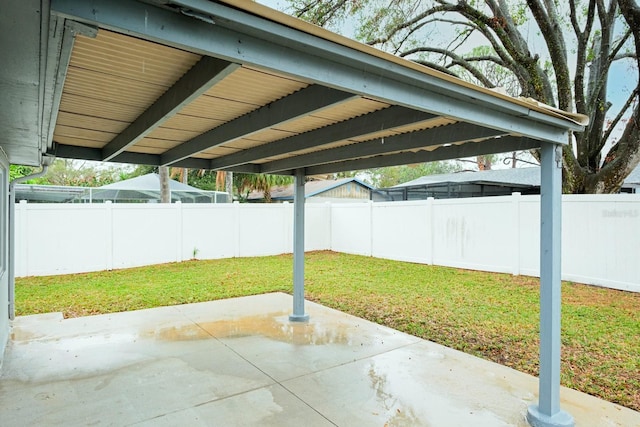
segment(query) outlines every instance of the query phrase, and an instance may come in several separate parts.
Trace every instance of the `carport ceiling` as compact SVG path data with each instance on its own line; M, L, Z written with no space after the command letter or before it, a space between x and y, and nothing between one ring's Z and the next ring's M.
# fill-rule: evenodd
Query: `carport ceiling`
M569 130L582 130L581 118L470 85L433 70L378 51L248 1L219 1L187 0L142 2L133 0L52 0L46 65L57 64L51 78L41 82L50 94L50 122L42 125L50 134L43 136L44 151L58 157L246 172L290 174L302 167L307 175L429 161L540 147L540 141L567 144Z

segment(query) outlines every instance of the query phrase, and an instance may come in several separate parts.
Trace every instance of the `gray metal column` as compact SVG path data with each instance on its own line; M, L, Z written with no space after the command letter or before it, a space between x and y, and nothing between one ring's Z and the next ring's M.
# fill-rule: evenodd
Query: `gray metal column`
M305 190L304 192L305 178L304 169L297 169L295 172L294 213L293 253L294 260L293 273L293 313L289 317L289 321L304 322L309 320L308 314L305 314L304 305L304 235L305 229L304 225L305 211Z
M533 427L574 427L574 421L570 414L560 409L560 353L561 341L560 337L561 299L561 226L562 184L562 146L549 143L542 143L541 152L541 203L540 266L540 350L539 403L528 408L527 419Z

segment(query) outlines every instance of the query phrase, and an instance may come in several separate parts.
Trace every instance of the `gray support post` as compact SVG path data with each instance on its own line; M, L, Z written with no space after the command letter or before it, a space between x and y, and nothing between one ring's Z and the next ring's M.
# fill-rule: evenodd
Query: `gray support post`
M562 146L543 142L541 149L541 203L540 266L540 360L539 383L539 404L528 407L527 420L533 427L574 427L574 420L570 414L560 409L560 400L561 294L561 219L562 191Z
M294 213L293 254L294 258L293 275L293 313L289 317L289 321L301 322L305 322L309 320L308 314L305 314L304 305L304 237L305 197L304 184L305 186L305 178L304 169L297 169L295 172Z

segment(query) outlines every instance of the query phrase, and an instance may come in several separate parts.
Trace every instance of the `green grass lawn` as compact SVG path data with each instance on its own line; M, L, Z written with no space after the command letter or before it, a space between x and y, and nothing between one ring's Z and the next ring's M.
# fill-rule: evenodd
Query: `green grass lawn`
M536 278L479 272L407 263L329 252L307 253L306 262L306 295L308 299L381 324L536 375L538 368L538 346L539 282ZM282 256L195 261L105 272L59 276L23 278L16 280L16 305L18 315L60 311L67 317L81 316L211 300L279 291L292 293L292 256ZM562 384L640 411L640 294L636 294L563 282L563 319Z

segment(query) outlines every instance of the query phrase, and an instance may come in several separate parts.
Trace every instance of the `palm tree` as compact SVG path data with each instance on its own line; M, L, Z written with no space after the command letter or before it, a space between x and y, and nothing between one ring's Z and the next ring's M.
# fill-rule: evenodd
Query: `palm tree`
M264 199L265 203L271 203L271 188L275 186L289 184L293 182L293 177L288 176L265 174L236 174L235 177L236 185L239 194L245 193L247 198L250 191L262 191L264 194Z
M186 168L179 168L173 167L171 168L170 169L170 178L173 179L177 177L178 177L179 182L183 183L184 184L188 184L188 169Z

